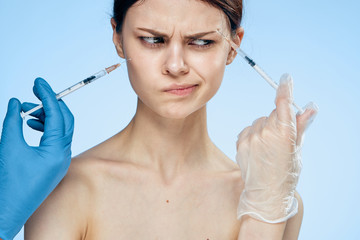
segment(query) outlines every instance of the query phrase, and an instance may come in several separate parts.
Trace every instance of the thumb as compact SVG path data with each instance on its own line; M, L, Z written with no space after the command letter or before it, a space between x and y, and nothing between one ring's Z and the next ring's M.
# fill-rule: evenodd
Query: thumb
M46 145L52 141L64 136L64 120L59 105L57 98L56 100L56 95L53 91L50 86L45 80L41 78L37 78L34 83L34 87L33 89L35 94L42 102L45 116L44 125L44 132L40 145Z
M296 142L299 147L300 145L301 147L304 134L307 129L311 124L315 118L317 114L319 109L317 105L315 103L311 102L310 102L303 108L304 110L302 114L299 114L299 112L296 116L297 128L297 138Z
M19 100L15 98L11 98L13 99L10 99L8 105L8 109L4 120L2 133L1 138L1 142L2 142L6 139L14 139L21 143L25 143L25 141L23 135L23 120L20 115L21 109L21 104Z

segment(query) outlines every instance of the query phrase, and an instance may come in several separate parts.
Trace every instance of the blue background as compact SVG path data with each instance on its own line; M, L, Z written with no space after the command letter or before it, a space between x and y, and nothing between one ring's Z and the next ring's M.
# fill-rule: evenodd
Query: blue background
M288 0L266 1L244 1L245 13L243 23L245 35L242 47L250 56L276 80L285 72L291 73L295 82L295 102L302 106L311 100L319 104L320 112L307 133L303 150L303 169L297 189L303 198L305 210L300 239L360 239L359 174L360 126L360 83L359 79L360 57L360 19L359 15L360 5L358 1L311 0L295 1ZM4 119L8 100L13 96L23 101L37 101L32 92L33 80L39 76L45 78L57 92L106 67L119 62L112 41L112 33L110 23L112 1L67 0L59 1L34 0L30 1L0 0L0 120ZM257 118L269 114L274 107L274 90L238 57L227 69L221 89L208 105L208 121L210 134L215 143L231 158L235 160L235 143L237 134ZM65 98L76 119L76 125L72 151L75 155L110 137L125 127L135 113L136 97L129 84L125 65L121 69ZM24 126L24 132L29 145L36 145L41 135ZM23 239L21 232L16 239Z

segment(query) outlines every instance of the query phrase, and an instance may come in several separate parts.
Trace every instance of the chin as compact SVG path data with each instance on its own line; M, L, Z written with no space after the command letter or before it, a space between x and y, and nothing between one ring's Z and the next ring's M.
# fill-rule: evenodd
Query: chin
M192 112L176 111L168 111L166 112L158 114L162 117L175 120L179 120L187 118L188 116L192 114Z
M203 107L196 108L195 110L194 108L180 107L182 108L178 107L180 108L164 109L158 113L159 115L165 118L177 120L179 120L187 118L190 116L194 115L195 113L200 111Z
M147 111L151 114L154 114L160 117L168 119L179 120L188 118L188 117L193 115L196 113L201 111L202 109L205 110L206 103L200 103L196 101L190 102L181 102L173 103L175 102L170 103L158 102L151 102L147 103L140 100L139 103L139 109L138 109Z

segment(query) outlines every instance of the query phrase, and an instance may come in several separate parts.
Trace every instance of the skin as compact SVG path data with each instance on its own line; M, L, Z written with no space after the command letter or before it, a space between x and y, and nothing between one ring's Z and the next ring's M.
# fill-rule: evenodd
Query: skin
M54 191L33 215L25 226L25 239L180 239L297 239L302 219L302 203L299 194L299 213L286 222L275 224L267 224L248 217L237 219L236 212L239 198L244 186L239 166L222 153L212 142L208 135L206 120L206 103L215 95L221 84L226 65L231 63L237 54L222 37L214 31L219 28L223 33L230 34L225 15L219 10L200 1L147 0L143 3L134 5L128 12L121 33L114 31L113 40L117 51L120 57L131 59L127 64L131 84L138 97L138 104L135 116L126 128L111 138L73 159L67 175ZM193 91L185 96L180 96L167 91L175 85L193 86ZM190 36L202 32L213 32L198 38L214 41L212 45L201 46L205 41L192 39ZM243 29L239 28L234 41L240 45L243 35ZM162 40L153 46L154 37L163 36ZM116 23L112 20L112 26L115 30Z

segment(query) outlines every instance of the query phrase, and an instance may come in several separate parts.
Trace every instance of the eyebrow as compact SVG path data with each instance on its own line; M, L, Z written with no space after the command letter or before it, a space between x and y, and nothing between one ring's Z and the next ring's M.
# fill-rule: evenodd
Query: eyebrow
M161 37L165 37L169 38L170 37L166 34L153 29L143 28L136 28L139 30L145 31L152 34L152 35ZM217 31L209 31L205 32L201 32L193 34L187 35L186 34L185 38L194 39L200 38L206 35L214 33L217 33Z

